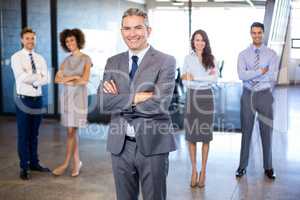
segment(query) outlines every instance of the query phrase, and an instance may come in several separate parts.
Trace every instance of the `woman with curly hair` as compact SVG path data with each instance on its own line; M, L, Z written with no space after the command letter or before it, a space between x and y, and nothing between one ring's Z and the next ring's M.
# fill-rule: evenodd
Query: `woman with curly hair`
M209 149L209 144L213 137L212 133L213 131L213 110L214 112L213 93L211 87L213 82L217 81L217 72L214 61L214 56L212 55L208 37L205 31L201 30L197 30L192 34L191 43L192 53L186 56L185 59L181 78L187 89L187 93L184 125L186 134L185 134L188 145L190 157L192 165L191 187L204 187L205 183L206 167ZM196 157L197 142L202 142L202 168L198 179L198 175Z
M64 174L69 165L70 160L73 158L73 167L71 176L75 177L79 175L82 164L79 157L79 138L77 134L77 129L81 127L85 127L87 120L88 103L87 88L90 72L90 68L92 64L90 57L80 51L84 47L85 41L84 35L82 31L78 29L65 29L60 34L60 42L62 47L65 51L70 53L64 60L55 76L55 83L62 84L63 86L63 91L61 94L60 102L61 112L61 124L67 128L67 143L66 154L64 162L54 170L52 173L57 176Z

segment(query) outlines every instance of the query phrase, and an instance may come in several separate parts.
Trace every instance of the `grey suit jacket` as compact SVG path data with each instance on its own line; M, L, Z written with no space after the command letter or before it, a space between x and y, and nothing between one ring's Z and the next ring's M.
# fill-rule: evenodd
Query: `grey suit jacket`
M124 145L128 122L135 128L136 140L139 151L146 156L167 153L176 150L176 142L173 133L172 124L168 110L173 94L175 83L175 71L176 65L174 57L168 55L158 51L150 47L138 68L132 81L129 78L129 59L128 52L121 53L108 59L103 76L103 80L98 89L98 100L99 112L111 114L111 121L108 133L107 150L116 155L122 152ZM150 92L154 92L154 96L151 98L132 107L133 100L135 92ZM114 80L117 86L119 93L115 95L109 94L103 92L103 82L108 80Z

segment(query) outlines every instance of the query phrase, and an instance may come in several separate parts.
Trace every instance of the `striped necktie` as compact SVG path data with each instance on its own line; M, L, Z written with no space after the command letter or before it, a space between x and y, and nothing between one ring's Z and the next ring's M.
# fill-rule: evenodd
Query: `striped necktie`
M255 59L254 66L255 70L257 70L259 66L260 56L260 50L259 49L255 49Z
M31 63L32 69L32 73L35 74L37 73L36 66L34 62L32 53L29 53L29 55ZM39 88L33 85L32 87L35 89Z
M36 69L35 63L34 62L32 53L29 53L30 61L31 59L32 73L35 74L37 72Z
M258 70L259 66L260 56L260 49L255 49L255 53L254 68L256 70ZM251 80L250 82L253 88L254 87L255 87L258 82L259 81Z

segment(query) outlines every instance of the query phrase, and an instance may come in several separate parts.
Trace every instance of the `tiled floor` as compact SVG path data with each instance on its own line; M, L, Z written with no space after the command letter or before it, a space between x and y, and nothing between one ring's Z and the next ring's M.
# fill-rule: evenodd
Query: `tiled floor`
M253 136L251 153L247 176L239 180L235 178L234 174L238 164L241 134L235 133L214 133L214 139L211 146L208 164L206 187L202 189L193 189L189 188L190 174L190 163L187 148L182 131L177 133L177 138L179 146L179 150L170 154L170 170L168 178L168 200L190 200L194 199L213 200L295 200L300 199L300 136L299 132L300 124L300 103L299 87L281 88L276 90L275 115L276 115L273 145L273 162L278 178L273 182L264 177L262 165L262 156L260 138L256 130ZM69 177L70 171L62 177L54 177L49 174L33 173L31 181L27 182L21 181L18 177L18 160L16 150L16 126L15 119L10 117L1 117L0 122L0 200L103 200L115 199L113 179L109 154L105 151L107 127L95 124L91 124L88 129L80 131L81 140L80 147L80 152L83 163L82 173L78 178ZM57 121L51 120L44 120L40 132L40 157L43 163L52 169L62 161L65 153L65 129L61 127ZM201 152L197 151L199 162L201 158Z

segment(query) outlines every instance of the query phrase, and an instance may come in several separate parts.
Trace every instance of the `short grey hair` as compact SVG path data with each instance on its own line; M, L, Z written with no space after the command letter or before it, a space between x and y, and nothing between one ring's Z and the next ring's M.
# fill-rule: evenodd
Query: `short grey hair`
M132 16L139 16L144 18L144 23L146 27L149 27L149 23L148 14L144 11L142 9L136 8L131 8L127 9L123 14L122 19L122 24L123 26L123 21L125 17Z

